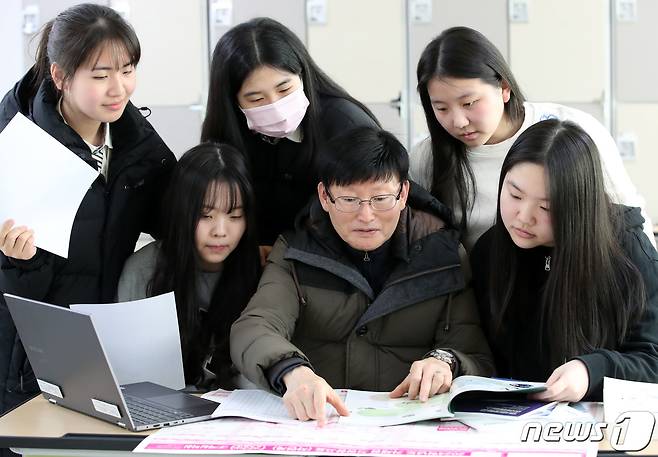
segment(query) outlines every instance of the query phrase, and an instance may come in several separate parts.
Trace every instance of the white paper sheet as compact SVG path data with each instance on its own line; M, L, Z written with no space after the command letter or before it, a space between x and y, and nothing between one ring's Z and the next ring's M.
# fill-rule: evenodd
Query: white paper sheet
M119 384L127 384L148 381L178 390L185 387L180 341L174 293L165 294L145 299L115 304L93 304L71 305L71 309L91 316Z
M655 418L655 425L653 429L652 438L654 440L658 439L658 384L641 382L629 381L605 377L603 390L604 418L606 423L611 427L621 418L623 413L634 412L650 412ZM650 426L639 422L644 422L644 418L637 417L637 420L629 419L629 426L628 433L641 434L644 432L638 428L643 425Z
M252 389L245 390L235 390L220 401L220 405L214 412L212 417L216 418L221 417L245 417L251 419L270 422L293 424L300 422L296 419L290 417L284 405L281 397L262 390ZM326 415L329 422L334 422L339 418L332 406L327 404L326 407ZM346 390L335 390L343 400L347 392Z
M13 219L18 226L24 225L33 230L36 246L67 259L71 232L76 213L87 191L98 175L96 171L76 155L24 116L18 113L0 133L0 211L0 224L9 219Z

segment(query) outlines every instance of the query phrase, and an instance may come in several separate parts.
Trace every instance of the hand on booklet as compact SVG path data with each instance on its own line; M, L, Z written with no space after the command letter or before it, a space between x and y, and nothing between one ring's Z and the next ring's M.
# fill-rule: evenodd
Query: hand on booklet
M589 387L589 376L587 368L582 361L576 359L568 362L556 368L546 382L546 390L532 395L531 398L542 401L560 401L579 402L585 395Z
M545 390L545 384L513 380L504 380L463 375L456 378L447 392L435 395L426 402L410 399L405 396L398 398L390 398L390 393L382 392L349 390L331 391L325 380L314 374L308 367L298 367L283 376L288 390L283 399L271 393L260 390L235 390L226 398L222 402L212 417L242 417L269 422L290 423L298 419L307 420L317 417L319 422L327 423L325 415L330 413L331 408L322 409L329 403L336 409L341 417L337 418L332 414L331 423L376 426L389 426L427 420L454 417L452 410L452 400L464 393L463 398L494 398L498 396L506 400L515 400L520 396ZM318 400L318 405L313 404Z
M340 416L345 416L349 415L349 411L338 395L324 379L318 376L309 368L304 366L300 366L285 374L283 378L286 388L286 392L283 397L283 402L287 410L289 415L303 421L314 419L318 419L318 425L323 426L326 422L325 404L328 403L332 405Z
M437 394L447 392L452 384L452 372L448 364L435 358L431 357L413 363L407 376L390 394L390 398L397 398L401 397L406 393L408 398L411 400L418 398L421 402L425 402L431 397Z
M34 232L25 226L15 226L12 219L5 221L0 229L0 249L5 256L21 260L28 260L35 256L37 249L34 243Z

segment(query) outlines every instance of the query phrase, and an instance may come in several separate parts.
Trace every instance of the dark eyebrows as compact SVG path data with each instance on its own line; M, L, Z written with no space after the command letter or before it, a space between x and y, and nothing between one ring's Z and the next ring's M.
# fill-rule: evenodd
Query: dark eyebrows
M525 195L525 192L512 181L508 179L507 182L512 187L519 192ZM549 199L545 198L541 198L537 200L544 201L549 201Z
M286 79L282 81L275 86L278 89L287 84L291 82L291 78L286 78ZM244 94L243 93L243 97L247 97L261 94L261 92L259 91L252 91Z
M107 71L114 70L114 68L112 67L105 66L99 67L101 66L94 66L91 71ZM130 62L125 64L121 67L122 69L124 68L132 66L133 64L134 63Z
M291 81L291 78L286 78L286 79L280 82L276 87L279 88L287 84Z
M202 209L205 211L218 210L218 211L221 210L221 209L214 206L206 205L204 205ZM231 211L239 210L243 210L243 206L241 205L237 205L233 207L232 206Z
M517 186L514 182L508 179L507 181L508 185L509 185L519 192L524 193L522 189Z
M461 95L456 99L461 100L462 100L466 98L470 98L476 95L478 95L474 92L469 92L462 95ZM430 99L431 103L441 103L445 104L448 103L442 100L434 99Z

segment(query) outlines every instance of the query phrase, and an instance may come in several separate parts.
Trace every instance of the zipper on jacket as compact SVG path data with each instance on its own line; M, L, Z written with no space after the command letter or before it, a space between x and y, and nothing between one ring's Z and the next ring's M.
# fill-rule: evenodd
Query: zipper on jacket
M448 332L450 328L451 307L453 294L451 293L452 294L448 294L446 306L446 323L444 327L444 332Z
M349 336L346 342L345 360L345 364L344 368L345 370L345 374L344 385L346 386L350 385L350 369L351 341L352 335Z
M379 391L383 389L381 389L382 375L381 377L382 371L381 367L380 352L377 350L374 351L375 359L375 365L376 369L375 373L377 373L376 382L376 390Z
M551 256L545 256L545 261L544 270L546 271L550 271L551 269Z
M384 285L380 294L385 290L397 284L407 280L438 272L459 268L462 264L454 264L441 267L430 269L403 277ZM374 317L370 316L366 322L370 322L372 320L382 316L376 316ZM445 331L448 331L450 327L449 322L444 327ZM451 298L451 293L446 294ZM449 313L448 316L449 319Z
M454 264L450 265L431 269L426 270L403 277L399 278L396 280L384 285L383 290L396 284L412 279L423 276L429 274L457 268L461 266L461 264Z
M291 268L293 280L298 296L300 303L302 306L306 306L307 302L301 289L301 286L299 282L295 266L292 263Z

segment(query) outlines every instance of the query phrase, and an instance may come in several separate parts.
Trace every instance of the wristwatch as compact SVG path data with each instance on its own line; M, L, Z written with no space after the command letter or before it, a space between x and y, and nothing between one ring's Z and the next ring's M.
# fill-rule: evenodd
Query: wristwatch
M448 364L454 375L457 363L457 359L453 353L445 350L439 349L434 349L425 354L424 358L433 357Z

